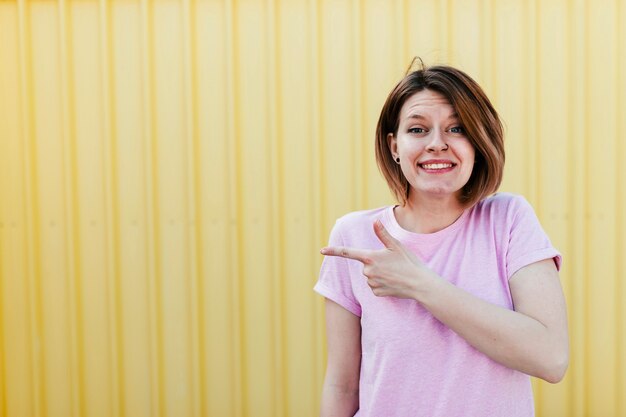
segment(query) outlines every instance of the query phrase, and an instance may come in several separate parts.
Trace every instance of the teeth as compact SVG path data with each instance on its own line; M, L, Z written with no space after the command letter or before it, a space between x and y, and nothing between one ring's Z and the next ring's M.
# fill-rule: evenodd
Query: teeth
M443 169L452 167L452 164L444 163L439 163L435 164L423 164L422 167L426 169Z

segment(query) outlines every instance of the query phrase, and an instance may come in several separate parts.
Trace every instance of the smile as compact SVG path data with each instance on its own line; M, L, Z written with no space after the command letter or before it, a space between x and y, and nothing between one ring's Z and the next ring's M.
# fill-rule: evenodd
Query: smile
M452 168L455 165L451 163L433 163L431 164L419 164L420 167L424 169L431 170L439 170Z

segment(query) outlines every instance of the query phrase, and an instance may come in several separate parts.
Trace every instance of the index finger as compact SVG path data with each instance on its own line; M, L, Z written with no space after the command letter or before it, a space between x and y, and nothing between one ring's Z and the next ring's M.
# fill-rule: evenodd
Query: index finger
M344 247L325 247L320 250L320 253L326 256L334 256L346 258L356 260L364 264L369 263L370 257L370 251L361 249Z
M395 248L399 245L401 245L399 241L392 236L387 230L378 218L374 223L374 231L376 235L379 239L384 245L387 249L391 249Z

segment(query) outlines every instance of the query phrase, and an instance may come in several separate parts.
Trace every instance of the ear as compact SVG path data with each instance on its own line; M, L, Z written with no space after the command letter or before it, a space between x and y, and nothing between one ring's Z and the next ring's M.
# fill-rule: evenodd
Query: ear
M388 147L389 147L392 156L395 160L395 155L397 155L397 140L396 136L392 133L388 133L387 138Z

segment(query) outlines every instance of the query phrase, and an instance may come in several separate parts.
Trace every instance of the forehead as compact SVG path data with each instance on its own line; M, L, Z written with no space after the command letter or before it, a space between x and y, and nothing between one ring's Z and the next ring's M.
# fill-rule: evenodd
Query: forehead
M400 119L404 120L410 117L420 116L425 117L442 117L447 118L456 116L455 110L446 97L435 91L425 89L414 94L407 99L403 105L400 112Z

